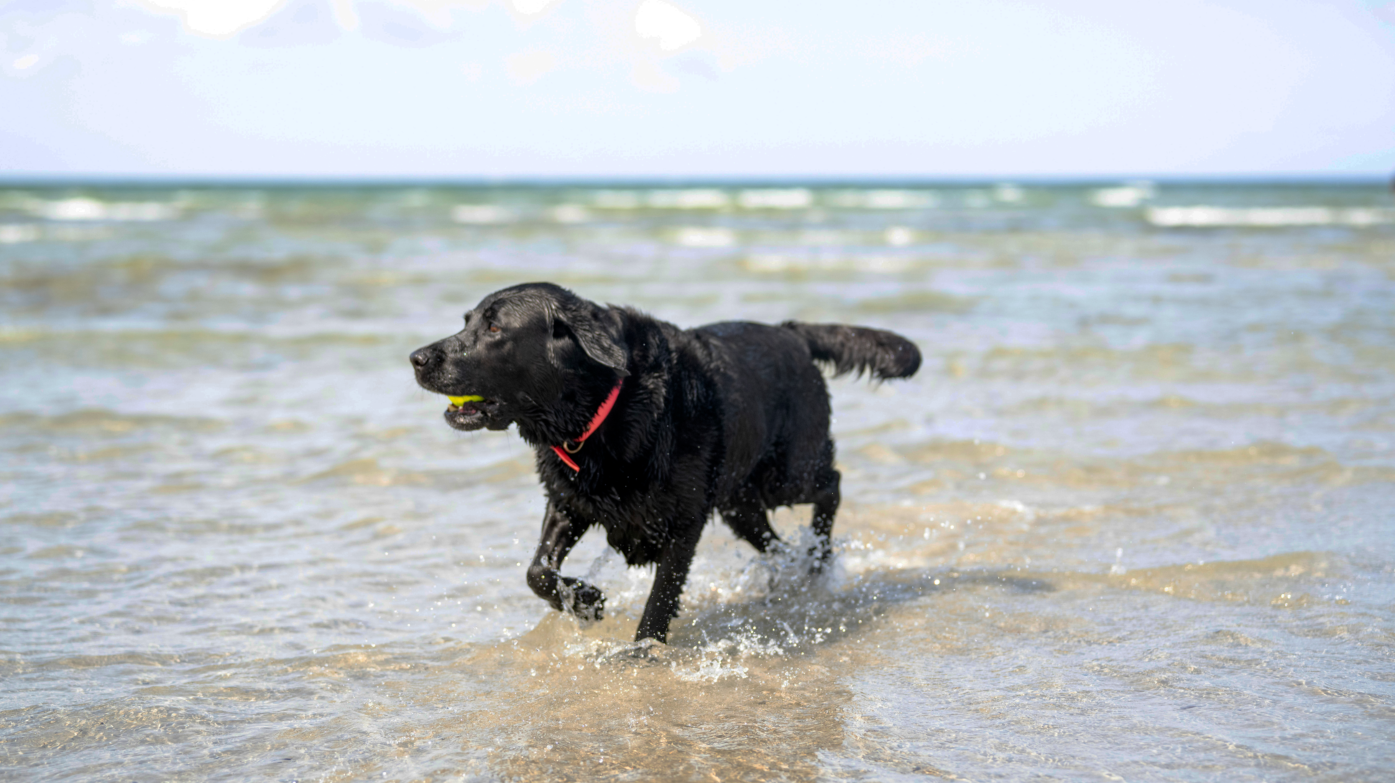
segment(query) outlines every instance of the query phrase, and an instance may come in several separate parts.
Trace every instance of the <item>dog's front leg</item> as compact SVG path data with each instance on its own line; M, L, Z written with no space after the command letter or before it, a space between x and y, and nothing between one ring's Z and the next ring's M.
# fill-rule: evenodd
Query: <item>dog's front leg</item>
M601 619L605 598L601 590L578 579L561 576L559 570L564 559L585 531L586 526L574 523L568 516L549 503L543 523L539 545L527 572L527 580L531 589L558 611L566 611L584 619L592 620Z
M700 520L677 534L665 545L657 567L653 586L635 636L637 642L652 638L660 642L666 642L670 622L678 614L680 598L703 526Z

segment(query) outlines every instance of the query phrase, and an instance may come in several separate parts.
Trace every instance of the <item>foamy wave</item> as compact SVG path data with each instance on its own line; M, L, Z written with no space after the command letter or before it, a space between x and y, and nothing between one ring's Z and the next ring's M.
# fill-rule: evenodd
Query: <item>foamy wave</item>
M0 244L17 244L27 242L37 241L40 236L39 226L31 224L2 224L0 228Z
M676 244L687 247L719 248L730 247L736 243L736 234L728 229L716 227L682 227L676 233L674 239Z
M813 194L808 189L800 188L791 189L758 189L744 190L739 194L738 201L741 207L748 209L802 209L811 206L813 202Z
M996 200L1005 203L1017 203L1022 201L1025 196L1024 190L1015 184L1007 183L996 185L994 191L994 196Z
M79 197L49 201L35 201L30 204L30 212L49 221L103 221L126 222L151 222L177 219L181 213L180 209L172 204L157 202L106 202L95 199Z
M729 206L730 198L723 190L709 188L694 189L657 190L649 192L646 199L647 207L663 209L720 209Z
M924 208L936 206L940 201L933 192L889 189L872 189L870 190L848 190L835 193L829 197L829 203L834 206L846 208L885 209L891 210Z
M582 205L567 203L555 207L549 212L554 222L565 224L578 224L588 222L591 216L589 211Z
M618 210L630 210L637 209L643 204L639 193L633 191L615 190L601 190L592 194L591 199L592 206L599 209Z
M882 273L893 273L905 271L914 265L914 260L901 256L866 255L848 256L827 256L769 253L756 253L746 257L741 263L745 270L756 273L774 273L820 271L852 271Z
M645 191L623 190L600 190L592 192L589 199L592 208L609 210L662 209L689 210L719 210L734 207L751 210L796 210L813 208L821 202L836 208L887 210L917 209L937 206L941 201L934 192L896 189L852 189L820 193L808 188L748 188L733 192L720 188L670 188ZM1003 185L996 192L999 199L1009 201L1020 200L1024 192L1012 185Z
M901 226L891 226L886 229L884 233L885 242L889 245L897 247L902 247L910 245L915 241L916 237L915 231L909 227Z
M512 222L514 215L509 211L496 205L488 204L462 204L454 207L451 214L454 222L470 225L494 225Z
M1340 225L1353 226L1367 226L1395 222L1395 210L1368 208L1339 209L1317 206L1293 207L1256 207L1236 208L1201 205L1180 207L1150 207L1146 212L1146 221L1155 226L1168 228L1175 227L1272 227Z
M1109 208L1133 208L1139 206L1142 202L1152 198L1155 194L1154 186L1150 183L1141 182L1127 184L1119 187L1103 188L1093 191L1090 196L1090 201L1097 206Z

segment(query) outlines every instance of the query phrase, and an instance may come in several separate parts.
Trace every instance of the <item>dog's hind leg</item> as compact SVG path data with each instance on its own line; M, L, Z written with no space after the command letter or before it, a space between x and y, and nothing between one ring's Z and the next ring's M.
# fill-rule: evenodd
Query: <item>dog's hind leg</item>
M527 582L536 595L548 601L551 606L559 611L568 611L584 619L601 619L605 599L601 590L579 579L561 576L558 572L564 559L586 530L586 526L576 524L566 515L549 504L544 520L539 544L527 573Z
M813 559L812 570L817 573L823 568L832 555L831 533L836 513L840 503L840 474L832 465L832 445L831 440L827 449L828 461L816 475L812 500L814 507L811 526L816 539L809 553Z
M746 541L762 553L766 552L771 543L780 540L770 524L767 513L760 501L743 495L740 499L719 509L723 520L737 536Z
M665 545L657 567L655 579L635 636L636 642L651 639L666 643L669 624L679 611L679 601L703 526L703 519L689 521L686 528L676 532Z

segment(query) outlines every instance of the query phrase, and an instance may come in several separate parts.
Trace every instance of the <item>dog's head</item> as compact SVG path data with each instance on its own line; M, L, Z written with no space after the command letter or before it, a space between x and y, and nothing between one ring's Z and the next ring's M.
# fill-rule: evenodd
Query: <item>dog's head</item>
M628 352L619 315L552 283L531 283L506 288L488 295L466 315L462 331L415 351L410 356L419 385L429 391L466 400L449 405L444 415L448 425L459 430L506 429L510 423L527 417L544 415L571 389L580 385L608 387L627 374Z

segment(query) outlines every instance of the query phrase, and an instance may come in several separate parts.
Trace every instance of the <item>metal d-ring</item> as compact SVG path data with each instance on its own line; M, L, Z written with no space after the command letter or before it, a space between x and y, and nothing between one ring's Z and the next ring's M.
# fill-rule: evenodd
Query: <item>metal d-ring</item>
M583 445L583 442L575 442L574 447L572 441L564 441L562 446L565 451L570 454L574 454L580 451Z

